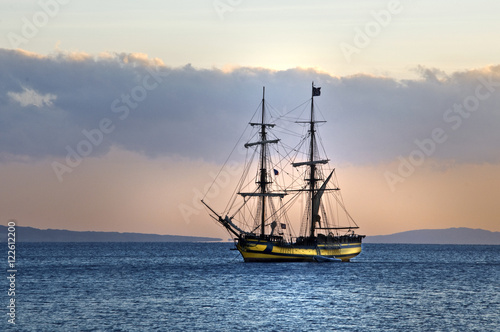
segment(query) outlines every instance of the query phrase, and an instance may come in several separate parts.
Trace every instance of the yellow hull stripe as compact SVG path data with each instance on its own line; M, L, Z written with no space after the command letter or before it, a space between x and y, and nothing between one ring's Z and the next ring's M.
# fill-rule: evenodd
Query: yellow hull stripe
M264 244L248 243L242 247L239 243L237 247L245 261L313 261L315 256L322 256L340 259L340 260L347 261L356 256L361 252L361 243L342 244L332 249L332 246L320 245L316 248L303 248L285 247L269 243ZM326 249L323 247L329 247Z

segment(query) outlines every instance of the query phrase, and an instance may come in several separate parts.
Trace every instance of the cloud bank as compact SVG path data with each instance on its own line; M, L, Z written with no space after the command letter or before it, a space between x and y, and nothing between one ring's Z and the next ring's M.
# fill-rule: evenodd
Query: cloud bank
M262 86L266 86L266 100L278 110L290 110L310 98L310 81L322 87L322 95L316 99L323 118L329 122L322 132L322 138L332 161L356 164L378 163L410 156L415 149L420 149L418 143L432 138L435 129L441 129L447 139L436 143L432 153L432 158L471 163L496 163L500 161L498 150L500 139L500 65L448 74L436 69L418 68L421 79L400 81L390 78L365 75L338 77L308 69L293 69L278 71L259 68L234 68L229 71L214 69L196 69L189 65L179 68L166 67L161 60L148 58L146 54L103 54L96 56L72 53L60 53L44 56L19 50L0 49L0 161L23 158L31 159L67 156L71 150L98 156L107 153L112 146L151 157L176 156L220 162L226 157L260 102ZM85 145L83 141L91 142L91 146Z

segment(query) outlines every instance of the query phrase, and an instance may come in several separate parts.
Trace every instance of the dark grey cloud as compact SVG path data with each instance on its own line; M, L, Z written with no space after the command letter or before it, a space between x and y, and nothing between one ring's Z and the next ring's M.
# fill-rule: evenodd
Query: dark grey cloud
M381 162L408 155L419 146L414 141L432 139L432 131L440 127L448 138L437 145L431 157L468 162L498 162L500 158L498 151L500 140L500 66L454 73L448 75L437 69L419 68L421 79L403 80L365 75L337 77L311 70L295 69L279 71L257 68L237 68L227 72L216 69L196 69L189 65L181 68L171 68L143 55L131 54L118 54L95 57L79 54L58 54L50 56L40 56L21 51L0 49L0 156L3 160L21 156L37 158L66 156L69 148L76 149L86 137L83 132L92 133L104 120L108 130L92 148L92 155L97 156L107 152L112 145L151 156L176 155L220 161L226 156L260 103L262 86L266 86L267 101L282 115L309 98L311 81L322 87L322 94L316 101L322 117L329 122L321 128L321 134L330 158L338 162L369 163ZM454 109L454 105L462 105L462 110Z

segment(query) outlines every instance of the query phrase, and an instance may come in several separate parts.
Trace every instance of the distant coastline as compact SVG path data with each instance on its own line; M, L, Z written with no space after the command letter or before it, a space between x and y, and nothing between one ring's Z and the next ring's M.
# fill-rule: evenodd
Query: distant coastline
M16 226L16 242L219 242L223 240L219 238L189 236L150 234L136 233L106 232L86 231L74 231L55 229L48 229L44 230L31 227ZM0 242L7 242L7 227L0 224Z
M481 229L461 228L450 228L446 229L429 229L415 230L391 234L389 235L367 236L363 243L395 243L418 244L471 244L494 245L500 245L500 232L493 232Z
M74 231L55 229L41 229L30 227L16 226L16 242L220 242L224 240L218 238L189 236L134 233L110 232L86 231ZM362 243L395 243L418 244L467 244L500 245L500 232L494 232L482 229L460 228L450 228L446 229L429 229L415 230L385 235L367 236ZM0 224L0 242L7 242L7 227Z

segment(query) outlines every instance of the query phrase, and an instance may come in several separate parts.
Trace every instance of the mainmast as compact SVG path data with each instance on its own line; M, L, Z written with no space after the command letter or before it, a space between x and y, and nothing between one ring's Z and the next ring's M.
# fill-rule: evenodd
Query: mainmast
M309 155L310 171L309 185L310 189L311 214L310 237L314 237L315 233L315 228L316 220L317 216L313 207L315 192L316 180L315 176L316 170L316 165L314 162L314 158L316 149L315 134L314 109L314 100L315 92L318 91L317 95L319 95L319 88L315 91L314 82L312 82L312 90L310 118L310 145L309 149L310 151Z
M261 236L265 236L265 211L266 193L267 181L266 158L266 144L262 144L261 148L260 165L260 181L259 183L261 195L262 193L261 200ZM265 87L263 87L262 109L261 122L261 141L266 143L266 135L265 112Z
M312 86L311 108L310 113L310 121L296 121L299 123L308 123L310 127L309 126L310 139L309 146L308 161L300 162L291 163L293 167L305 166L309 167L308 189L302 190L309 192L309 196L310 220L309 237L315 237L316 223L320 220L319 211L320 202L322 194L325 190L326 184L330 178L329 176L327 179L319 189L315 189L319 179L316 178L317 170L317 164L324 164L328 163L329 159L317 160L314 159L318 157L317 150L316 132L315 125L318 122L325 122L323 121L316 121L314 115L314 96L320 96L320 87L315 87L313 81ZM307 234L307 229L304 230Z

